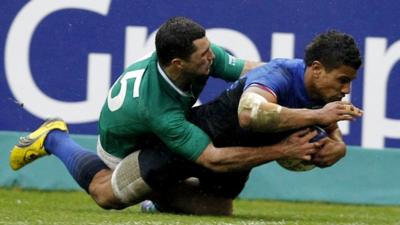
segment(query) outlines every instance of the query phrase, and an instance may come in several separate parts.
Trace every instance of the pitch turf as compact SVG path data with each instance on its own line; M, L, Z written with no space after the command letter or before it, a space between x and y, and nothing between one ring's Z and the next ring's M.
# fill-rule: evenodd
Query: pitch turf
M159 225L166 224L184 225L189 224L243 224L260 225L264 224L275 225L303 224L308 225L318 224L333 225L337 224L358 225L383 225L400 224L400 206L365 206L330 204L314 203L302 203L267 201L258 201L236 200L235 205L235 211L233 217L186 216L167 214L141 214L137 206L120 211L113 210L109 211L103 210L96 206L84 192L47 192L0 189L0 225L33 225L37 224L44 225L79 225L83 224L94 225L118 225L155 224Z

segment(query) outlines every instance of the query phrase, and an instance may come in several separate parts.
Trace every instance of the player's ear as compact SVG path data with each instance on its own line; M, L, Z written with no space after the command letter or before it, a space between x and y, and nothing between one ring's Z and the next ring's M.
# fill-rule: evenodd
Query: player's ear
M172 65L180 69L184 68L183 67L183 63L184 63L182 59L178 58L173 58L171 61L171 65Z
M312 62L311 67L312 71L312 75L315 77L319 77L322 72L325 68L321 62L316 60Z

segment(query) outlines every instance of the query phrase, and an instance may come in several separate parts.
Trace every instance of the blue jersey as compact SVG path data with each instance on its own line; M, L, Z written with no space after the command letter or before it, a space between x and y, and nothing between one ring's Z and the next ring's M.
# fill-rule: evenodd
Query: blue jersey
M303 60L299 59L275 59L270 62L247 73L244 77L237 81L217 98L210 102L201 106L193 108L188 119L198 126L207 133L216 147L235 146L256 146L269 145L278 142L296 130L290 130L277 133L269 133L252 131L241 128L239 124L237 110L241 96L244 90L249 87L255 85L268 91L277 97L277 104L290 108L322 108L326 103L311 100L306 92L304 80L304 75L306 66Z
M304 77L306 66L302 59L274 59L268 63L247 73L247 77L244 88L245 89L251 86L255 85L266 90L275 95L278 104L289 108L320 108L326 103L319 101L314 101L309 98L305 88Z

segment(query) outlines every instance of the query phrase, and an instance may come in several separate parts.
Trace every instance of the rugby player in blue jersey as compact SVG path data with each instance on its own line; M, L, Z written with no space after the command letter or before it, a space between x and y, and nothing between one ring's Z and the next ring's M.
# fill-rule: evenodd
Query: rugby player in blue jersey
M361 64L360 53L354 41L349 35L335 31L331 31L318 35L306 49L304 59L274 59L266 64L251 71L234 84L213 101L202 106L193 109L190 120L206 131L214 141L216 146L254 145L258 146L277 142L295 130L315 125L323 127L328 133L329 137L325 139L321 148L312 158L313 163L321 167L326 167L332 165L345 155L346 146L342 139L341 134L336 122L340 120L351 120L362 115L362 111L349 103L341 100L351 91L351 82L356 78L358 70ZM226 120L235 122L224 123Z
M259 64L236 59L217 46L210 43L206 38L204 28L190 20L180 17L168 21L160 27L156 39L157 53L135 63L127 69L115 83L110 91L99 120L99 139L97 148L98 156L82 148L70 139L67 133L67 125L60 119L48 120L37 130L21 140L13 149L10 156L10 166L16 170L44 155L53 154L63 162L78 184L88 192L99 206L108 209L120 209L140 202L145 199L150 199L157 203L159 209L183 213L226 215L232 214L232 201L241 191L247 179L249 170L253 167L272 160L287 158L313 160L318 150L326 145L322 142L308 143L317 133L307 129L300 130L276 143L266 146L247 147L243 145L224 147L216 147L208 136L207 126L203 129L200 122L197 126L185 119L190 116L189 112L206 82L209 73L226 80L234 80ZM327 118L325 122L306 123L290 128L300 128L314 124L327 125L342 120L350 120L359 116L358 109L348 103L330 104L318 111ZM255 105L248 99L250 105L242 103L238 110L244 115L250 110L248 128L257 130L253 123L261 123L262 127L267 122L262 118L264 101L257 97L260 102ZM274 112L281 119L290 114L287 108L277 107ZM277 121L276 131L289 128ZM321 154L321 165L328 160ZM259 114L253 112L252 105L258 108ZM329 73L321 63L324 74ZM330 147L324 152L333 152ZM270 104L276 103L269 98ZM340 154L334 153L336 159Z

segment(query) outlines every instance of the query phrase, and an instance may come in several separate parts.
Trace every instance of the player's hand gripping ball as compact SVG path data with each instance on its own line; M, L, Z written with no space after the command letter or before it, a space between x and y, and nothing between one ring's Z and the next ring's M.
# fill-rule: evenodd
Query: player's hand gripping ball
M293 171L301 172L302 171L307 171L315 168L315 166L312 162L296 159L279 159L281 160L276 160L278 164L286 169ZM311 142L311 143L319 140L327 136L327 134L323 128L317 126L313 126L313 129L317 130L317 135L309 141Z

